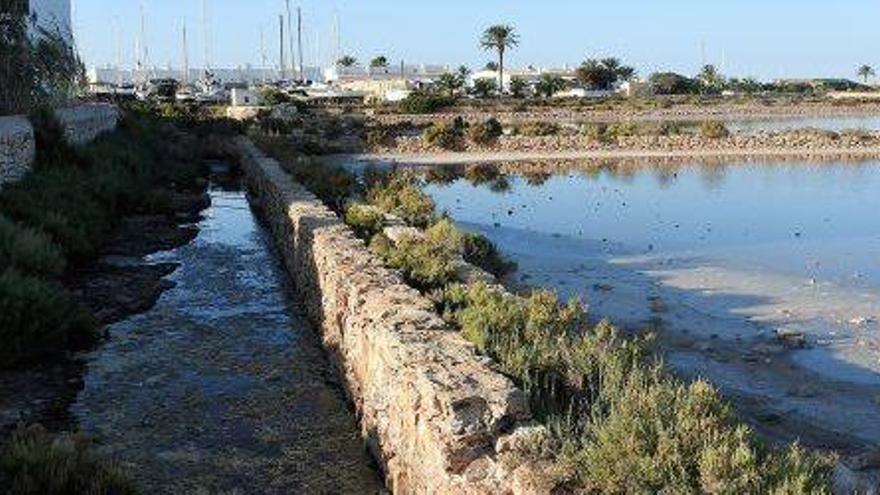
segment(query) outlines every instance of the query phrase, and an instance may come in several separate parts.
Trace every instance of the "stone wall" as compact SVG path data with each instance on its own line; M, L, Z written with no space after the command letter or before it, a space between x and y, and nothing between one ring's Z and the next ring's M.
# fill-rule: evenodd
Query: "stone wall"
M383 266L336 216L303 187L293 182L276 161L265 157L250 141L242 137L238 143L242 164L255 204L261 208L277 243L287 269L311 316L321 330L323 343L344 376L348 392L359 414L363 436L386 476L387 487L395 493L524 493L547 492L548 488L536 486L535 467L523 461L515 446L533 429L522 425L530 419L527 397L485 359L478 357L471 345L435 315L431 302L403 283L399 274Z
M5 183L16 181L23 177L29 170L35 156L35 144L33 127L25 116L11 116L9 117L0 117L0 188ZM101 134L115 129L120 116L118 109L112 105L102 104L87 104L56 110L56 117L63 128L67 139L71 143L77 145L87 144Z
M0 117L0 186L5 183L18 180L26 174L35 156L35 145L33 129L30 123L25 117L17 116L10 117Z
M56 116L64 131L68 142L75 145L83 145L93 140L102 133L114 130L117 125L120 115L118 110L115 106L107 104L87 104L56 110Z

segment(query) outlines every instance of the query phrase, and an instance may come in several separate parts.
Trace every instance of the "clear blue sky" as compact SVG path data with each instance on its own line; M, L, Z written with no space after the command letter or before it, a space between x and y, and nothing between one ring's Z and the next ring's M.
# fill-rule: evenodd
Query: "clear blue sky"
M396 64L402 57L409 63L424 63L481 66L492 57L478 49L477 40L482 29L495 22L515 24L521 36L521 45L509 55L511 66L557 66L577 63L588 56L618 56L645 75L660 68L695 73L702 60L722 66L727 74L766 78L808 76L854 76L856 66L865 63L880 66L880 0L842 0L835 2L816 0L632 0L628 2L579 0L291 0L292 6L302 5L306 27L306 63L315 58L315 38L325 61L331 52L333 15L339 13L344 50L363 60L385 53ZM269 63L278 63L278 14L284 10L284 0L207 0L210 22L213 67L260 66L260 33L263 29ZM140 28L140 0L73 0L75 30L82 55L88 65L114 64L120 45L123 63L129 67L133 61L134 39ZM191 66L201 66L204 57L201 0L146 0L147 40L152 66L181 65L181 25L187 20Z

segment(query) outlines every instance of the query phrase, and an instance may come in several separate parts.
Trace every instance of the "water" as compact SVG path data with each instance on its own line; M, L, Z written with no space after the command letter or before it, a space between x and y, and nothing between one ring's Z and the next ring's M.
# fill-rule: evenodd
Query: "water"
M429 195L463 227L484 233L521 266L515 277L522 284L556 289L562 296L584 298L594 319L607 318L629 330L654 328L668 363L686 375L708 377L753 418L784 418L769 427L770 434L788 440L799 438L813 446L847 448L859 445L880 445L880 323L880 163L785 163L669 166L585 167L564 174L499 177L474 183L463 178L426 187ZM789 350L776 335L804 335L807 346Z
M844 116L831 118L825 117L790 117L767 119L756 119L731 121L725 124L733 132L753 133L759 131L785 131L806 128L814 128L838 132L849 129L880 130L880 117L874 116Z
M121 462L144 493L378 493L382 485L361 439L356 419L312 328L291 301L286 281L272 250L272 242L255 219L243 191L212 187L212 205L205 213L197 240L186 246L151 258L182 264L171 278L178 286L164 294L154 309L110 327L111 340L89 357L84 389L72 410L85 430L100 440L102 451Z

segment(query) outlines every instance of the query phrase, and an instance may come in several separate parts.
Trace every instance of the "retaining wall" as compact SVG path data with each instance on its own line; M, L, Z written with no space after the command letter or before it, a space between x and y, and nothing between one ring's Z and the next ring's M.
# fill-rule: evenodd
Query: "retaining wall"
M0 186L5 183L19 180L28 172L35 156L35 144L33 127L25 116L11 116L9 117L0 117ZM119 119L119 111L115 106L104 104L87 104L56 110L56 116L69 143L77 145L87 144L101 134L115 129Z
M533 429L521 426L530 418L526 396L486 360L477 356L471 346L436 315L430 302L404 283L399 274L383 266L336 216L303 187L292 181L275 160L267 158L248 140L242 137L237 144L254 203L261 208L277 243L287 269L311 316L321 329L323 342L345 378L348 392L359 414L363 435L386 476L387 487L395 493L533 493L549 491L535 483L535 466L523 463L516 451L517 440Z

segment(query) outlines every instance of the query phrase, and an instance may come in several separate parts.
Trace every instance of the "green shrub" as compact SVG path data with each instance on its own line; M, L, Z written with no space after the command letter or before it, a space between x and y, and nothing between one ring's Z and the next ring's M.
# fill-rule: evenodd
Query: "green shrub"
M358 237L369 240L382 231L384 223L384 216L381 210L374 206L357 203L348 207L345 218L346 223L354 229Z
M481 234L469 233L465 233L462 237L462 252L464 260L500 278L516 270L517 266L516 263L504 258L494 244L487 238Z
M428 114L433 113L455 104L455 99L447 96L425 93L412 93L399 103L399 108L403 113L414 114Z
M94 455L89 440L81 435L63 434L54 439L41 426L33 426L14 431L10 444L0 460L0 468L9 482L9 493L21 495L62 495L79 494L102 495L123 495L136 493L134 486L124 473L118 467L103 462Z
M709 139L721 139L729 136L730 133L726 126L722 123L717 121L706 121L701 124L700 130L702 137Z
M468 138L474 143L480 145L489 145L494 143L503 133L503 127L495 118L491 118L483 122L471 125L467 132Z
M0 276L0 340L3 344L0 348L0 367L12 367L28 360L64 350L77 343L90 341L94 336L94 326L89 318L80 308L70 301L63 287L57 282L46 281L24 275L13 269L6 269Z
M65 260L61 251L47 236L36 230L20 226L0 215L0 270L13 268L26 275L45 277L59 277L65 269Z
M395 245L383 235L379 233L371 243L371 250L382 258L391 267L401 271L407 283L423 291L428 291L441 288L454 281L456 274L456 253L452 251L443 243L415 236L402 236Z
M368 190L367 199L368 203L376 206L385 212L398 216L410 225L420 228L425 228L434 222L436 218L435 211L435 205L432 199L417 186L405 178L393 178L387 182L376 184Z
M557 135L560 130L559 125L551 122L539 121L535 121L520 125L517 129L518 134L525 136L536 137Z
M385 127L379 127L366 131L365 140L369 148L374 149L385 147L394 147L396 140L396 138L393 132L389 129Z
M453 150L459 148L461 135L457 126L453 122L443 121L438 121L427 128L424 133L424 140L430 146L446 150Z

